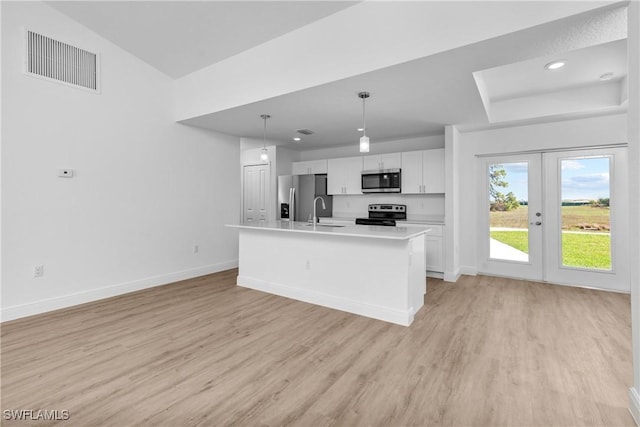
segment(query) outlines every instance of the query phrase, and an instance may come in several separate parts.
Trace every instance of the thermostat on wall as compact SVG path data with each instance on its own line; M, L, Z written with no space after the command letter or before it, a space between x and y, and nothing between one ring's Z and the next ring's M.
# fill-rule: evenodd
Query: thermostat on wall
M58 172L58 177L68 178L72 178L74 175L74 170L70 169L59 169Z

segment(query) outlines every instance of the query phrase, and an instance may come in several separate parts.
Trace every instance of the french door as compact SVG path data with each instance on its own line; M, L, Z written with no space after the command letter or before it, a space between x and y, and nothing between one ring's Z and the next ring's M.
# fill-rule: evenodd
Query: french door
M480 255L479 270L483 273L534 280L543 280L543 264L542 251L543 247L542 220L542 189L540 184L542 180L541 154L523 154L479 159L483 163L480 195L481 219Z
M626 148L609 148L489 157L480 159L482 175L481 203L479 251L479 271L483 273L563 284L624 291L629 291L629 279L626 231L628 227Z

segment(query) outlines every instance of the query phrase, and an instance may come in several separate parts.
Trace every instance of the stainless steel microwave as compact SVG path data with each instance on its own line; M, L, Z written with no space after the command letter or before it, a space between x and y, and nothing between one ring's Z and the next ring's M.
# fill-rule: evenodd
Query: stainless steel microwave
M390 169L386 170L382 170L362 171L362 193L397 193L401 192L401 169Z

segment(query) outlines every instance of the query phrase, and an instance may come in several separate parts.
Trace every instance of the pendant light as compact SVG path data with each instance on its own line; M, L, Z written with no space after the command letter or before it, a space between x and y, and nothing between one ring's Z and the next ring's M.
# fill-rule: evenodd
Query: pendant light
M357 95L363 100L363 125L362 129L363 131L363 135L360 139L359 150L362 153L369 153L369 139L366 135L366 129L365 106L365 100L370 97L369 92L361 92Z
M268 156L268 152L266 148L266 125L267 119L271 117L270 115L264 114L260 116L264 121L263 136L263 147L261 151L260 158L263 161L268 161L269 157Z

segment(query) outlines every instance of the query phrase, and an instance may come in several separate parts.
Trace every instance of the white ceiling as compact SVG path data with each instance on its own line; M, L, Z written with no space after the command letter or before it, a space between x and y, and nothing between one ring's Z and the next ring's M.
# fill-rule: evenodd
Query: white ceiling
M135 1L47 1L48 4L173 78L177 78L220 61L358 3L358 1Z
M302 150L355 143L360 135L356 130L362 123L362 101L356 96L359 91L369 91L372 97L367 100L367 133L372 142L443 133L445 124L457 124L462 131L491 127L496 120L490 120L492 102L551 92L560 92L589 84L605 70L615 72L618 84L626 73L626 13L623 5L596 10L405 63L281 96L186 120L183 123L240 136L261 139L263 130L262 114L272 115L267 125L267 138ZM190 72L300 26L354 4L343 2L303 1L299 2L122 2L55 2L53 6L169 75ZM528 109L526 104L507 109L524 111L501 120L501 126L545 120L558 120L602 112L599 103L585 99L581 108L548 109L540 99L537 110ZM540 62L557 56L571 61L563 72L552 74L541 68ZM296 144L292 140L301 127L317 132ZM162 40L179 38L180 42L163 49L155 39ZM619 104L607 109L608 113L625 111L625 106ZM482 76L484 87L478 88L474 74ZM207 23L219 22L219 29L207 29ZM272 22L265 26L250 23L264 21ZM309 6L299 10L292 3ZM139 30L142 21L145 31Z
M489 119L491 123L509 122L514 120L531 119L580 113L609 112L623 109L626 99L623 95L625 78L627 74L627 47L626 38L570 51L531 59L475 72L473 73ZM565 67L553 70L546 69L545 64L561 60L565 62ZM599 77L606 73L611 73L611 78L603 82Z
M537 58L506 65L479 72L482 76L487 87L490 100L495 101L525 96L535 93L543 93L566 89L571 87L586 86L600 83L599 77L603 74L609 72L613 73L613 79L618 80L626 75L627 49L626 39L622 39L560 54ZM545 65L555 60L565 60L566 66L555 70L547 70Z

